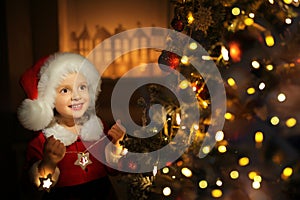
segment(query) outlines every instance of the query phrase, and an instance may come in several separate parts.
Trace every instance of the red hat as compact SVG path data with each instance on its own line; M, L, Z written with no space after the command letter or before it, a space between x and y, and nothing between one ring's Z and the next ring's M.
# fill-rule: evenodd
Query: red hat
M24 127L30 130L35 130L33 131L41 130L48 126L54 116L54 112L53 112L56 95L56 88L64 78L67 75L71 73L78 72L82 73L86 78L89 86L90 100L90 104L89 109L94 110L95 108L95 101L97 96L100 91L100 85L101 81L98 72L92 63L84 57L78 54L65 52L66 53L56 53L52 55L41 58L37 63L30 68L21 76L20 83L26 93L27 97L21 104L17 112L19 120Z

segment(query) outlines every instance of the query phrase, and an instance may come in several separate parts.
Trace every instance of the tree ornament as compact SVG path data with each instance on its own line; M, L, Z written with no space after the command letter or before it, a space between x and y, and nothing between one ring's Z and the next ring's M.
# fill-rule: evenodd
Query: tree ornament
M198 11L194 14L195 21L193 23L195 30L199 30L206 34L207 34L208 29L215 23L213 19L213 12L211 11L211 7L208 8L204 7L199 7Z
M175 16L171 22L171 26L177 31L180 32L184 30L184 24L182 20L177 16L176 18Z
M172 68L173 69L176 70L180 63L180 56L172 52L165 50L164 49L158 59L158 63L160 68L164 71L170 72Z
M131 171L137 171L139 168L138 162L138 158L134 156L129 156L125 155L127 156L122 157L118 163L120 169Z
M89 153L78 153L77 156L78 154L78 159L76 160L74 164L80 166L84 171L86 167L86 166L92 163L92 162L89 158Z

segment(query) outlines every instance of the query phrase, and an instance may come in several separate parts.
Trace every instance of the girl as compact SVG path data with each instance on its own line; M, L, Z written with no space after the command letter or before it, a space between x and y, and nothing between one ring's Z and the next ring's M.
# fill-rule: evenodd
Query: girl
M48 191L46 192L38 192L38 196L45 199L114 199L108 175L114 173L122 150L119 141L123 139L125 133L125 129L118 120L108 131L95 113L95 101L100 90L99 75L96 69L87 59L80 55L72 53L56 53L39 61L22 75L20 82L28 98L23 101L18 110L18 117L22 125L26 128L35 132L33 139L29 142L26 157L25 171L29 172L27 178L35 187L39 191ZM104 159L110 166L103 164ZM111 140L105 140L107 135Z

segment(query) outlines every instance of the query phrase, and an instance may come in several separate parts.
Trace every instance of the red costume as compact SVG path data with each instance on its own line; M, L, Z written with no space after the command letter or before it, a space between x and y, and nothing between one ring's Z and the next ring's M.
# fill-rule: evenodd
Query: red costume
M21 84L28 97L22 103L18 111L18 116L21 123L24 127L35 132L33 139L29 142L26 155L25 176L26 180L36 185L38 189L44 188L42 184L47 177L41 177L38 165L44 157L44 146L47 138L52 137L64 144L66 150L64 156L57 164L55 170L50 177L53 182L49 191L42 194L45 199L114 199L108 175L117 172L103 163L108 163L114 166L121 156L112 153L113 145L106 137L107 131L98 117L93 110L95 106L95 100L99 91L99 76L97 71L91 63L82 56L72 53L57 53L51 56L42 59L35 65L26 71L21 78ZM54 103L55 99L56 89L66 75L74 72L83 74L87 81L89 89L90 103L77 134L68 130L58 123L55 118L55 108Z

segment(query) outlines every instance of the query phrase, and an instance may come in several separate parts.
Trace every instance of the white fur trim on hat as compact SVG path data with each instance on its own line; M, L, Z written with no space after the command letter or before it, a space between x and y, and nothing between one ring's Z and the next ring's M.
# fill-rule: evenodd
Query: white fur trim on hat
M37 88L38 90L38 98L34 100L25 99L18 110L18 114L20 121L24 127L30 130L41 130L48 126L54 116L54 112L53 112L56 95L56 89L64 78L70 73L79 72L85 76L87 80L89 86L90 100L89 110L95 110L95 103L97 96L100 91L100 87L101 81L98 72L94 66L89 60L82 56L78 54L74 53L65 52L63 53L57 53L49 57L45 63L41 68L39 74L39 80Z

